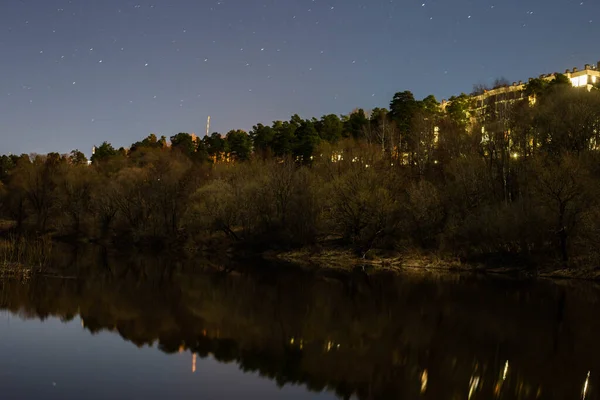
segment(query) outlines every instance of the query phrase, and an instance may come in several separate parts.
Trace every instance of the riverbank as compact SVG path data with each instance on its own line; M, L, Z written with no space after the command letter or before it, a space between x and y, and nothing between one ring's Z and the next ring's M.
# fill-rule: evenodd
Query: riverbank
M418 252L406 253L371 254L363 259L347 249L333 249L314 251L307 249L302 249L285 252L267 252L263 255L267 260L298 264L315 268L351 271L357 268L367 272L445 271L450 272L470 272L493 275L514 275L524 277L534 277L552 279L572 279L600 281L600 267L595 266L571 268L548 264L544 265L534 265L512 260L500 265L496 258L488 262L482 261L463 261L456 258L445 257L434 254L416 253Z
M280 250L268 250L261 252L250 246L235 246L230 242L211 237L199 245L188 248L167 248L163 250L154 249L153 253L157 256L166 254L191 268L198 263L209 269L233 271L237 266L262 259L273 264L286 264L318 271L329 271L346 272L359 271L371 274L381 272L392 273L467 272L491 275L503 275L524 278L565 279L600 281L600 268L593 263L580 261L572 263L579 266L566 268L555 262L535 262L513 255L491 255L465 260L436 253L413 250L403 252L378 250L369 251L364 258L347 248L334 246L328 247L315 247L284 251ZM38 270L44 269L45 273L62 274L61 269L57 268L51 254L56 253L53 238L47 236L35 239L13 236L0 238L0 276L27 279ZM118 246L109 246L96 246L124 258L148 252L135 247L129 249ZM75 248L80 248L81 242L74 242Z
M33 273L32 268L26 266L21 264L17 263L2 261L0 264L0 279L15 279L23 281L27 281L32 277Z

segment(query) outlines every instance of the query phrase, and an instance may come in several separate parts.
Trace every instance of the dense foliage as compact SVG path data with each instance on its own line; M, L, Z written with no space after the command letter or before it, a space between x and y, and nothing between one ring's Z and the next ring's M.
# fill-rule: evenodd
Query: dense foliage
M68 154L5 156L0 157L0 205L3 218L14 222L16 230L95 239L119 239L119 243L170 242L175 238L196 246L217 235L264 250L331 243L352 247L360 256L372 249L421 249L459 256L511 254L533 259L542 256L566 262L574 258L587 261L597 256L594 245L600 237L600 213L597 206L600 175L597 150L600 143L600 92L575 89L560 79L550 83L532 79L522 98L509 101L496 100L473 112L472 96L460 95L441 107L431 95L420 101L407 91L395 94L389 109L357 110L346 116L329 115L307 121L295 115L288 121L276 121L270 126L258 124L248 133L238 130L222 135L215 133L201 139L181 132L168 140L151 135L127 149L117 149L105 142L97 147L90 164L78 149Z

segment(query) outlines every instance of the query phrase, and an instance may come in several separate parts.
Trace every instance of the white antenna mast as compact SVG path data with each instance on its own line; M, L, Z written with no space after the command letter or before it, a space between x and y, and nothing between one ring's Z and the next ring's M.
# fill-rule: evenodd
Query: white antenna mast
M210 121L211 117L209 115L207 119L206 132L206 136L209 136L210 126Z

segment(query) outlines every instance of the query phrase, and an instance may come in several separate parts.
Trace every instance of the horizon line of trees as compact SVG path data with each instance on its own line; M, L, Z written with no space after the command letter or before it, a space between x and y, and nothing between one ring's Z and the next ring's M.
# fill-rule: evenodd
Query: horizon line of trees
M270 126L257 124L250 133L235 129L223 137L216 133L198 140L183 132L171 137L169 146L165 138L151 134L128 149L114 149L107 141L97 147L90 166L82 153L10 156L0 156L0 217L13 221L16 230L117 241L121 243L164 242L176 238L196 248L223 234L231 243L244 243L262 249L328 245L332 240L364 256L374 249L434 251L466 258L501 253L528 259L548 258L562 261L599 259L592 243L600 238L599 188L600 90L578 90L558 76L554 81L530 80L521 98L492 98L473 115L472 99L464 94L453 98L442 108L432 95L417 101L410 91L396 93L388 109L358 110L342 118L332 114L305 120L295 115L288 121L276 121Z

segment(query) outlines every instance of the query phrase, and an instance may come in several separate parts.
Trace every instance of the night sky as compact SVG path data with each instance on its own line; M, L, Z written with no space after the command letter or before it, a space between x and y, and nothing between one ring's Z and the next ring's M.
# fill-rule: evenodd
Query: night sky
M355 108L387 107L395 91L411 90L418 99L432 93L440 100L461 92L471 92L474 83L489 83L501 76L513 81L600 61L600 1L559 0L223 0L219 1L181 0L124 1L114 0L0 0L0 153L65 152L78 147L89 155L91 146L108 139L115 147L127 146L152 132L169 137L177 132L204 133L207 115L212 117L211 131L225 133L232 128L250 130L255 123L289 118L294 112L305 118L331 113L346 114Z

